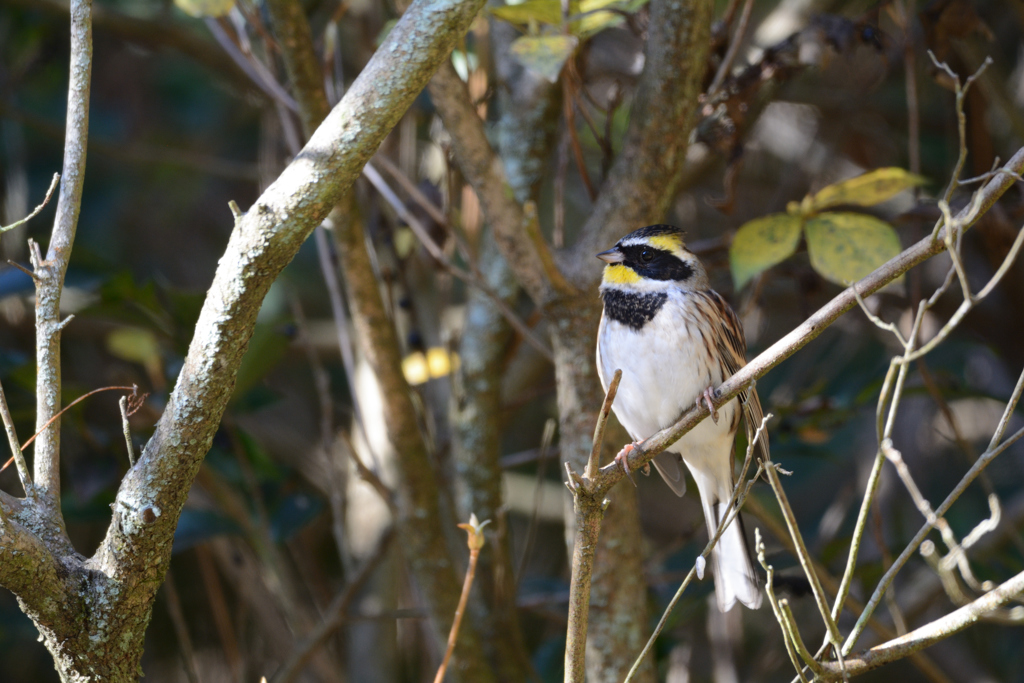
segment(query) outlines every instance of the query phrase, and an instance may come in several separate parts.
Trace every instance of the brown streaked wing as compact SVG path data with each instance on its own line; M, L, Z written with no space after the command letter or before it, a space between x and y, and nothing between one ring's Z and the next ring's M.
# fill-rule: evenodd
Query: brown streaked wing
M723 379L728 379L746 364L746 351L745 336L739 319L726 301L714 289L698 293L709 310L707 315L712 322L709 328L723 366ZM743 407L748 439L752 439L763 418L763 410L756 389L752 388L740 394L739 398ZM764 431L758 444L758 450L761 458L767 460L769 453L767 430Z

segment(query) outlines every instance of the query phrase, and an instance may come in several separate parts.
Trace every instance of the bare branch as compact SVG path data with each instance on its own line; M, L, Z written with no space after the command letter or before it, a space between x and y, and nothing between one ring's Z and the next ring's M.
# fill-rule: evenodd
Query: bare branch
M746 0L738 24L726 53L711 83L707 89L707 94L709 98L715 95L727 76L742 44L749 21L754 0Z
M36 277L36 356L37 368L36 391L36 428L41 431L60 410L61 375L60 358L60 336L61 324L59 307L65 275L70 257L80 210L85 171L92 61L91 2L76 0L71 3L71 56L62 178L54 225L45 261L32 263ZM59 503L60 491L60 423L58 419L44 430L36 442L34 454L35 484L42 500L56 519L60 519Z
M60 174L55 173L50 185L42 202L28 215L24 218L9 225L5 226L0 226L0 234L6 232L26 223L40 213L41 211L51 199L53 193L57 187L60 179Z
M931 523L926 523L919 531L881 579L865 608L845 642L843 648L843 653L848 655L864 629L867 620L872 614L897 573L920 545L926 536L935 526ZM1024 435L1024 427L993 449L988 450L982 454L953 490L935 511L936 518L943 516L968 486L992 460Z
M26 496L31 498L33 494L32 480L16 431L12 416L10 412L2 386L0 384L0 415L2 419L12 453L12 457L16 464L19 478Z
M340 102L313 135L304 149L246 213L239 216L196 326L196 332L174 390L154 434L119 489L112 525L91 563L114 581L141 576L154 576L169 559L172 536L189 489L220 422L261 303L272 282L310 234L347 193L363 167L464 32L481 5L481 0L419 0L410 7ZM118 594L121 599L150 605L160 581L132 581L133 590ZM148 610L134 610L119 628L141 640Z
M853 676L861 674L924 649L978 622L988 613L1020 597L1024 590L1024 571L972 603L903 636L853 656L847 656L845 662L847 671ZM824 663L827 680L836 680L842 676L837 663Z
M694 577L702 578L706 559L710 554L724 530L733 522L746 502L749 491L762 474L763 468L760 462L756 473L747 481L746 476L753 458L754 449L763 435L768 420L773 416L769 413L763 417L753 436L748 443L743 466L726 509L728 513L724 515L713 537L709 538L708 543L666 607L661 618L641 652L637 657L624 682L629 683L637 672L663 630L675 606Z
M825 623L829 636L830 641L837 646L841 643L842 638L835 621L830 612L820 580L816 572L784 490L781 485L776 471L777 467L774 463L766 462L764 466L767 478L778 501L791 536L794 542L798 559L812 588L815 601Z
M584 477L591 477L600 466L600 455L604 437L605 428L622 375L621 369L616 369L607 390L595 428L591 453L584 473Z
M798 653L790 633L786 628L787 624L780 605L774 591L774 569L772 565L768 564L765 555L765 547L761 537L760 528L755 527L755 550L757 558L767 575L765 587L766 593L776 619L779 623L783 630L783 640L790 660L797 673L798 679L803 683L807 683L802 667L797 657ZM812 657L809 661L805 661L809 667L812 662L817 663Z
M424 225L413 215L379 174L371 165L367 164L364 170L364 175L393 208L402 220L406 222L417 238L437 261L447 270L467 283L476 287L486 294L510 324L522 335L524 339L547 359L553 361L552 352L518 316L494 289L489 286L476 268L469 272L455 265L440 246L435 242Z

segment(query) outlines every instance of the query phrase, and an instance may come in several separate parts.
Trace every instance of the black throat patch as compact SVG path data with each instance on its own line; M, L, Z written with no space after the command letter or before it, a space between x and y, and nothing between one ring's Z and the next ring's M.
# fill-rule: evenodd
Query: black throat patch
M606 289L601 293L604 304L605 315L611 319L629 326L635 330L639 330L654 317L667 300L668 295L662 292L644 293L630 293L614 289Z

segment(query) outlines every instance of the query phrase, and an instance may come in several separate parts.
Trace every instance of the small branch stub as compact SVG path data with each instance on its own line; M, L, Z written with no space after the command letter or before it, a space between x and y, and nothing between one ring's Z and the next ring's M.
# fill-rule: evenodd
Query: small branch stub
M458 637L459 630L475 575L475 571L480 551L485 543L483 529L490 521L479 522L475 513L471 513L469 522L457 524L459 528L466 530L468 534L467 545L470 551L469 565L449 636L446 650L444 657L435 677L434 683L442 683Z

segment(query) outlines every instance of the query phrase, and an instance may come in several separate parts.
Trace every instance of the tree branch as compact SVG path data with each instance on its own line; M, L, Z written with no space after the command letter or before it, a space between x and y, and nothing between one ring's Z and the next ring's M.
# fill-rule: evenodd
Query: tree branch
M559 292L568 293L571 289L558 270L546 272L543 266L544 260L538 252L539 245L529 238L527 230L531 221L537 222L536 214L527 214L518 202L506 176L502 162L488 142L483 123L470 100L468 91L451 64L444 64L430 82L429 92L453 140L453 149L458 165L478 196L485 215L493 230L495 240L521 285L540 306Z
M199 318L192 343L168 405L139 460L122 481L108 534L87 566L124 585L108 597L116 602L128 599L148 606L142 614L129 616L117 627L141 640L151 603L169 559L172 538L180 512L201 462L207 452L233 388L236 373L254 327L258 310L270 285L306 239L348 191L365 164L463 34L482 3L478 0L418 0L404 15L338 105L316 131L304 149L246 213L239 215Z
M63 529L60 507L60 419L43 429L61 409L60 335L65 323L60 320L60 299L79 216L85 170L92 60L91 3L87 0L75 0L71 5L71 53L63 167L61 183L53 231L45 260L39 259L38 251L33 250L36 293L36 353L37 367L36 390L36 430L43 430L36 441L34 452L34 484L48 515Z
M1020 597L1024 590L1024 571L971 603L947 615L905 635L861 653L849 656L845 659L846 671L851 676L859 675L915 653L963 630L979 621L988 613ZM826 662L821 664L826 672L825 680L837 680L843 677L837 662Z

